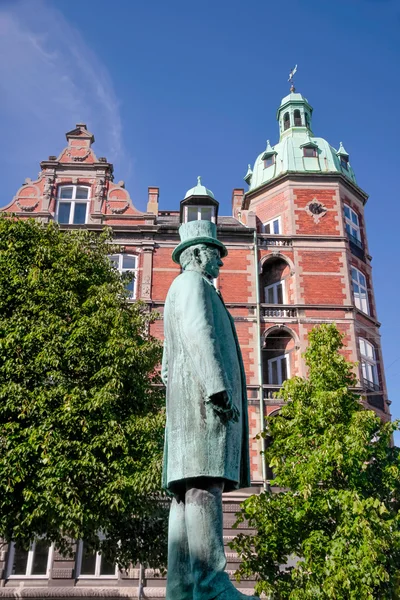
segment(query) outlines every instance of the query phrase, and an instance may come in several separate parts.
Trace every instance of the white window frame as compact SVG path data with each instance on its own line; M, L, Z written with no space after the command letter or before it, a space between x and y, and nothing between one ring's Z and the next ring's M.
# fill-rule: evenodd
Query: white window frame
M281 217L279 216L268 221L263 223L262 228L263 233L266 233L266 229L269 225L272 232L267 235L280 235L282 234L281 223ZM278 221L278 233L274 233L274 223Z
M264 299L266 304L271 304L267 300L268 290L272 289L273 291L273 296L274 300L272 304L279 304L278 301L278 288L280 284L282 288L282 304L286 304L286 299L285 280L282 279L274 283L264 287Z
M285 361L286 363L286 367L287 379L289 379L291 375L290 374L290 355L286 353L278 356L268 360L268 377L269 385L282 385L285 380L282 380L282 362ZM272 383L272 364L277 362L278 383Z
M78 543L76 558L76 577L82 579L114 579L118 578L118 564L115 565L115 573L112 575L104 575L100 574L101 568L101 561L102 557L101 553L97 552L96 555L95 570L95 574L81 574L82 561L83 553L83 542L81 539Z
M344 204L344 213L345 229L347 233L356 239L361 243L362 242L361 237L360 225L359 216L348 204ZM349 211L349 215L346 214L346 211Z
M35 547L36 547L36 542L33 542L28 552L28 556L26 570L26 574L14 574L12 573L15 554L15 543L11 542L9 550L7 563L6 578L9 579L18 579L22 578L37 579L48 579L50 575L50 571L53 559L54 544L49 545L46 573L33 575L31 574L32 570Z
M56 210L55 219L58 223L59 211L59 207L60 203L65 203L69 202L71 204L69 220L69 224L74 224L73 220L75 212L75 204L82 204L86 203L85 224L89 223L88 222L89 209L91 196L91 187L87 185L73 184L63 184L58 187L57 194L57 203ZM83 188L88 190L88 195L87 199L76 199L76 193L78 188ZM61 191L66 188L72 188L73 190L71 199L61 198ZM68 223L61 223L61 225L65 225Z
M365 275L359 270L355 266L351 265L351 278L353 290L354 302L355 306L360 310L366 314L370 315L370 309L368 295L367 283L367 279ZM359 292L356 292L355 285L357 285L359 289ZM361 278L363 278L365 282L365 286L362 282ZM354 276L355 273L356 279Z
M376 353L376 349L372 343L365 339L360 337L359 340L359 346L361 361L361 371L363 379L375 385L376 386L380 386L377 367Z
M138 256L134 254L128 253L117 253L112 255L108 255L112 263L121 275L128 272L133 274L133 291L131 295L129 295L129 299L132 300L136 299L137 293L137 285L138 263ZM123 268L123 256L128 256L135 259L135 269ZM118 265L116 265L112 259L118 257Z
M202 220L202 210L206 208L207 211L211 209L211 222L215 223L215 206L211 205L190 205L185 207L185 222L189 222L188 219L189 208L193 209L197 207L197 220Z

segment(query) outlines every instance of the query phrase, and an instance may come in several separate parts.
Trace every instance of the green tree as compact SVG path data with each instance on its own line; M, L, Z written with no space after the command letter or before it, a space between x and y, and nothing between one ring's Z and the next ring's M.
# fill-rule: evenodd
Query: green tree
M286 402L278 415L267 420L267 430L272 439L265 456L275 475L273 483L281 491L250 497L242 506L239 523L246 519L255 531L254 535L238 535L232 546L243 558L239 573L243 577L255 574L257 578L256 591L277 599L395 599L400 567L400 524L398 512L400 499L400 472L399 449L390 445L393 430L400 428L398 423L383 423L374 412L363 408L358 397L351 390L357 383L352 366L340 353L342 337L335 325L322 325L311 331L305 357L308 368L308 379L295 377L285 382L280 394Z
M108 255L114 250L109 231L98 234L85 231L61 232L56 225L43 226L36 222L2 217L0 221L0 537L26 547L37 537L42 536L66 552L71 539L85 539L89 545L122 564L138 560L154 565L164 562L165 534L165 510L159 502L164 421L162 392L158 382L157 368L161 353L160 343L147 332L156 316L148 312L143 303L128 303L124 280L111 265ZM106 540L100 542L98 532L106 533Z

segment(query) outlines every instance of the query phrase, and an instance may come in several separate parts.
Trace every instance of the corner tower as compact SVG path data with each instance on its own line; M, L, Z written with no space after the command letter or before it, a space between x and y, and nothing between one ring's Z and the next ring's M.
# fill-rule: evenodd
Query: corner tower
M385 420L390 418L389 403L387 399L378 321L372 282L371 259L368 249L364 210L368 196L357 184L348 153L341 141L336 148L323 138L315 136L312 126L312 108L307 99L293 89L283 98L277 112L279 141L274 145L268 140L264 149L249 167L244 179L250 187L243 197L241 213L256 213L257 239L261 357L260 384L266 413L273 413L281 404L274 396L286 378L295 375L305 376L306 372L302 354L306 348L308 333L316 324L334 321L345 336L345 356L358 364L358 390L367 406L371 407Z

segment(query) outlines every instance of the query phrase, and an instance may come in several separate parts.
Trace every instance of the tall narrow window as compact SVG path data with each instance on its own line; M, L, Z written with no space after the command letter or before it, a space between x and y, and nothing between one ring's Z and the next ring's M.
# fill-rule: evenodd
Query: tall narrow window
M280 217L276 218L264 223L262 229L263 227L263 233L270 234L280 234L281 230Z
M364 381L364 385L367 389L378 390L380 389L377 367L376 354L374 346L369 342L363 338L359 338L359 343L361 359L362 376Z
M353 289L354 296L354 300L356 307L365 313L370 314L368 298L366 278L363 273L354 267L351 267L351 273Z
M345 226L346 231L351 240L355 241L359 246L361 242L361 238L359 218L356 212L349 207L346 203L344 206Z
M89 205L89 187L85 186L71 185L66 186L59 186L58 191L56 219L60 224L84 224L87 222Z
M129 294L129 298L132 299L136 298L137 267L137 258L135 255L127 254L117 254L109 256L109 258L113 265L121 274L128 273L131 277L125 285L125 287Z
M340 158L340 163L343 169L348 170L348 157L342 156Z
M290 116L288 112L287 111L284 115L283 123L284 125L284 130L287 130L290 126Z
M265 287L265 303L270 304L285 304L285 283L283 280L272 284Z
M300 110L296 109L294 112L294 125L297 126L302 126L302 122Z
M310 122L308 113L306 111L305 115L305 119L306 127L309 128L310 128Z
M37 540L32 545L29 550L24 550L12 543L10 549L8 564L8 577L30 577L45 578L49 576L51 561L51 546L41 540Z
M117 577L117 568L116 564L106 560L100 553L94 552L89 550L84 542L80 542L78 547L76 571L78 577L85 577L89 578L100 577Z
M274 385L282 385L284 381L290 377L289 355L285 354L268 360L268 378L269 384Z

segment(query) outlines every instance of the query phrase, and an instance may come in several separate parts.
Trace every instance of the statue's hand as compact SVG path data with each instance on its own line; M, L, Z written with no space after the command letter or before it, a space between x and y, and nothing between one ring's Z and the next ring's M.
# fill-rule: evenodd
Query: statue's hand
M227 421L231 421L238 422L240 416L240 412L238 408L233 404L231 399L226 391L222 391L210 397L210 401L212 404L215 411L224 416Z

